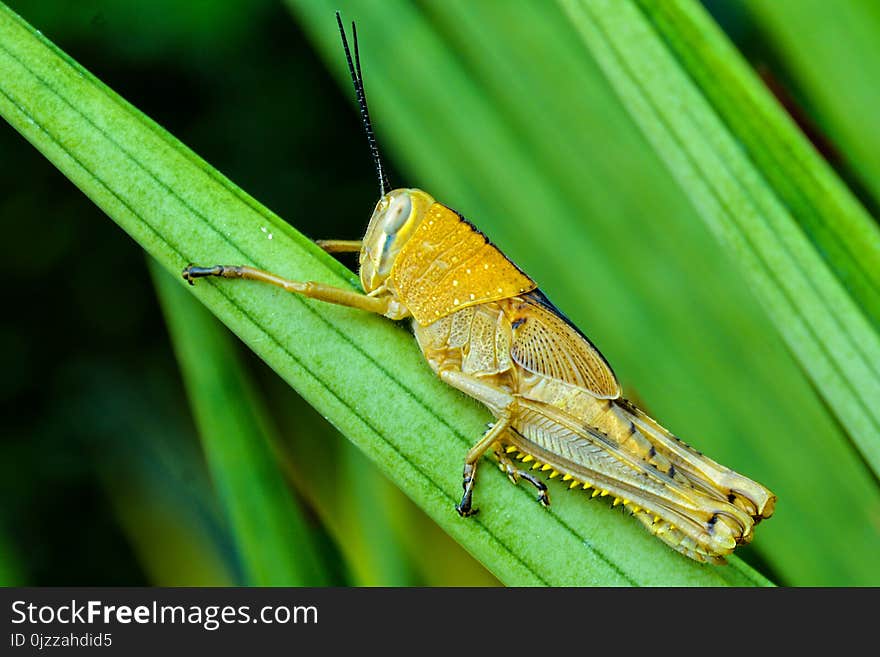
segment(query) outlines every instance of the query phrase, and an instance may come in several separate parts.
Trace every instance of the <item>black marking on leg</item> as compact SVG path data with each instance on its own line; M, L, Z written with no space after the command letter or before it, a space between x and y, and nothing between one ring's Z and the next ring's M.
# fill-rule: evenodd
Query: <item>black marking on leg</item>
M461 501L455 508L458 513L461 517L470 517L478 513L479 509L472 508L472 502L471 495L472 491L468 491L463 497Z
M655 457L656 455L656 450L654 446L652 445L649 450L648 454L648 458L651 459Z
M455 508L461 517L469 517L477 513L478 509L472 508L473 478L463 480L463 484L464 492L461 501Z
M185 280L192 285L194 285L194 279L201 278L212 276L222 276L226 268L220 264L212 267L203 267L190 264L183 270L182 275Z
M472 508L472 500L473 490L475 483L475 476L476 468L475 464L465 463L463 470L463 476L462 485L464 492L460 503L455 507L460 516L464 517L468 517L477 513L478 509Z
M538 500L542 505L546 507L550 505L549 497L547 492L547 488L546 484L529 473L522 471L518 471L518 476L524 479L533 485L539 491Z
M713 531L715 525L718 519L718 515L717 513L712 515L712 517L708 520L707 525L711 533L712 530Z
M547 487L545 483L527 472L519 471L518 474L520 477L528 481L540 491L546 491Z

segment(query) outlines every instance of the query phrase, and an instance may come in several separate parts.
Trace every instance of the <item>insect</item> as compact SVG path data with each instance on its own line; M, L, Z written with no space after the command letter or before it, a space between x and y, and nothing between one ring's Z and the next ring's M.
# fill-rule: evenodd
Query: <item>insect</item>
M539 502L549 506L547 486L536 474L545 474L622 506L651 532L674 549L697 561L719 563L739 545L752 541L754 525L773 514L776 497L763 486L719 464L684 443L621 395L621 385L600 351L545 296L530 277L524 273L467 220L420 189L390 188L371 124L362 78L355 25L352 29L353 59L339 13L335 14L381 192L362 241L327 240L317 242L328 252L358 252L362 293L313 282L294 281L247 266L187 266L182 276L190 283L205 276L262 281L308 297L380 314L393 320L410 320L415 337L427 362L441 380L485 404L496 420L464 457L462 498L456 508L461 517L476 513L472 503L478 463L490 451L513 484L523 481L536 488Z

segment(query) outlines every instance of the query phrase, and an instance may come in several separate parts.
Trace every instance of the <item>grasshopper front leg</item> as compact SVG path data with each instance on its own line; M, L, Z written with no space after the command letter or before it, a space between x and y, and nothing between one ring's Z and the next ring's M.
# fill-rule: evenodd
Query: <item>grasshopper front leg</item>
M389 317L398 320L400 312L389 296L369 296L359 292L344 289L317 282L303 282L286 279L270 272L247 266L216 265L209 267L189 265L182 272L183 278L192 285L195 279L209 277L219 277L233 279L244 279L264 282L281 288L287 291L323 301L355 308Z
M315 240L315 243L327 253L337 253L360 252L362 248L362 240Z

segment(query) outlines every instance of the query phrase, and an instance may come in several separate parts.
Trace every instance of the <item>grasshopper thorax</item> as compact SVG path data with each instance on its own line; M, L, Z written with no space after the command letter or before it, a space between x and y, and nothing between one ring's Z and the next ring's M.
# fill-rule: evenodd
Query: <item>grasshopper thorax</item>
M361 281L365 292L369 294L383 285L390 274L393 265L403 246L412 235L435 201L431 196L422 190L400 188L385 194L376 205L364 237L359 259Z

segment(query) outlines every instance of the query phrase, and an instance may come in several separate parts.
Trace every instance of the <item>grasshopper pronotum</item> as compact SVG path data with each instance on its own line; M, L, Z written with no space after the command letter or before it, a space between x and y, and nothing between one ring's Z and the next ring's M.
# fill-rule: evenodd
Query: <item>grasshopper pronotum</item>
M738 545L752 540L754 525L774 512L775 496L763 486L715 462L686 445L625 398L609 364L594 345L556 309L532 281L466 219L419 189L390 189L373 134L362 81L356 33L353 26L354 61L338 12L336 16L382 194L362 241L318 241L327 252L357 251L363 294L314 282L295 282L248 266L187 266L182 275L188 281L207 276L260 280L306 296L379 314L394 320L411 319L413 331L426 360L441 380L485 404L497 419L465 456L462 499L455 509L463 516L473 515L472 498L479 459L490 449L513 484L523 479L538 489L540 503L549 505L546 485L532 473L538 470L598 496L607 496L624 507L665 543L695 560L718 563ZM520 468L515 459L531 466Z

